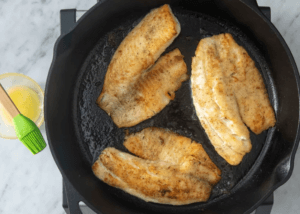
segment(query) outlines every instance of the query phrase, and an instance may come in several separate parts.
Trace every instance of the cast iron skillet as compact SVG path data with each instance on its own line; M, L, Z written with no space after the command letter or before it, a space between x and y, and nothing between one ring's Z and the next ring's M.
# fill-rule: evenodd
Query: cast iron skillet
M169 1L163 0L106 0L97 4L84 15L71 32L60 37L55 45L53 61L48 76L45 95L45 117L48 140L53 156L63 176L77 191L85 203L95 211L107 214L148 213L200 213L250 213L273 191L288 180L292 172L295 152L299 141L299 75L293 58L287 46L277 30L260 11L255 0L200 0L196 1L178 0ZM101 91L107 67L114 52L127 33L152 9L168 2L181 24L182 32L166 52L178 47L184 56L190 74L192 57L200 39L213 35L226 32L231 33L239 44L245 47L263 76L271 102L275 110L277 122L275 127L258 135L251 133L252 151L245 156L241 164L234 167L229 165L216 153L197 119L191 98L190 81L186 81L176 93L176 98L162 111L154 117L128 129L129 132L135 132L150 126L164 127L191 138L201 143L211 158L222 171L222 179L214 188L210 200L206 203L198 203L182 206L169 206L145 202L105 184L94 176L90 167L104 148L111 146L126 151L122 144L125 129L118 129L107 114L97 106L95 102ZM78 206L71 213L80 213Z

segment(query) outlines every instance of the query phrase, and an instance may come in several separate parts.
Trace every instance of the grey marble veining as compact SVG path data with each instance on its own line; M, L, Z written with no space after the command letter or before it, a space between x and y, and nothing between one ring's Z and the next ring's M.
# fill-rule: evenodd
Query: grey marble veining
M35 80L44 88L49 68L52 60L54 44L60 33L59 16L60 9L75 8L83 10L88 9L96 3L96 0L81 1L79 0L67 0L63 1L53 0L30 0L16 1L0 0L0 74L7 72L14 72L26 74ZM61 214L65 213L62 207L62 178L48 147L40 154L33 156L18 140L6 140L0 139L0 214L13 214L18 213L27 214ZM259 6L270 6L272 10L272 21L281 33L289 46L299 67L300 65L300 1L296 0L258 0ZM298 181L300 174L300 157L298 153L296 156L294 173L288 182L275 191L275 201L272 214L280 214L284 213L289 214L299 213L300 203L300 182ZM45 138L44 124L41 130Z

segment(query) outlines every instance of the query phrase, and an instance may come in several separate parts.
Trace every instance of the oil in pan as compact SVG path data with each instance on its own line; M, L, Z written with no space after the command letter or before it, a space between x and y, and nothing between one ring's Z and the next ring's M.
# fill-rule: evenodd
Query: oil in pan
M192 102L190 80L183 83L181 88L176 93L175 99L168 104L164 109L155 116L133 127L125 129L119 129L105 112L97 106L96 101L102 89L107 68L112 57L118 46L126 36L140 21L144 17L134 17L134 14L130 20L124 20L122 24L101 38L96 45L87 58L81 69L80 77L77 82L78 92L74 96L78 110L73 117L78 121L77 130L81 140L80 145L84 150L90 165L97 159L103 149L107 147L114 147L123 151L128 152L123 145L125 131L132 132L136 132L151 126L167 128L182 135L190 138L202 144L204 148L214 163L219 167L222 172L222 178L218 184L213 189L210 200L216 199L223 195L230 194L231 189L245 176L259 155L265 142L268 132L268 130L257 136L251 132L252 151L245 155L242 162L237 166L231 166L216 153L198 119ZM173 8L173 12L178 19L181 25L181 32L174 42L169 46L165 52L178 48L184 56L188 69L188 74L191 75L191 61L198 43L202 38L227 32L232 34L237 43L245 48L255 62L257 67L262 74L269 93L270 100L275 110L276 93L267 63L253 43L238 29L229 23L205 15ZM122 191L108 186L110 191L117 193L118 197L125 198L135 204L140 206L147 207L147 203L143 203L140 199L133 197ZM161 204L156 206L161 209Z

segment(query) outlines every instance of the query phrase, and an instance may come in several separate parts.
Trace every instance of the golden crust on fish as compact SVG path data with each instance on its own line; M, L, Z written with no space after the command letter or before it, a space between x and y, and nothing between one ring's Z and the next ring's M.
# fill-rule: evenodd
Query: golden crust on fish
M97 100L97 104L110 115L118 127L128 127L133 126L144 120L148 119L157 113L169 103L170 99L174 99L174 92L181 86L181 82L187 79L187 70L181 54L179 50L171 52L158 61L154 67L150 68L164 51L170 45L180 32L180 24L167 4L162 7L152 10L127 36L122 42L116 51L111 61L106 74L103 88L101 93ZM168 86L156 92L156 89L160 86L164 86L167 82ZM153 101L154 97L157 100L155 104L146 99ZM148 85L143 88L142 84ZM157 85L150 85L153 83ZM168 92L171 94L169 97Z
M102 107L109 112L111 117L118 127L128 127L133 126L153 116L162 110L169 102L175 98L175 91L179 89L183 81L187 80L188 77L187 72L187 67L179 50L175 49L159 59L157 63L146 72L143 72L138 80L129 85L130 90L126 93L112 99L110 95L104 95L102 98L102 104L107 103L109 104ZM114 100L114 102L110 101Z
M222 140L217 134L211 127L206 120L205 116L204 118L203 116L201 120L201 124L205 130L209 138L218 154L226 160L229 164L234 165L238 165L241 161L244 155L238 153L232 150L230 147L226 146Z
M164 204L181 205L197 202L207 201L210 195L211 189L211 185L207 182L196 178L188 174L181 173L179 167L162 161L157 161L145 160L120 151L113 148L106 148L99 157L92 167L92 169L95 175L106 183L110 185L121 189L128 193L140 198L148 202L152 202Z
M255 63L248 54L247 51L236 43L231 34L221 34L216 39L216 43L219 48L220 59L224 68L224 75L228 83L233 89L239 108L241 117L244 122L255 134L259 134L263 131L275 125L276 121L274 111L270 103L267 91L262 77L255 65Z
M229 163L233 165L236 165L240 163L244 155L251 150L251 144L248 130L242 121L238 110L237 103L233 101L235 99L230 90L224 82L224 78L222 78L222 70L215 56L215 49L205 40L201 40L198 46L201 46L200 51L196 51L196 55L192 61L192 74L191 78L192 82L192 95L197 115L202 125L205 129L212 143L215 147L217 152ZM227 98L222 99L222 93ZM231 155L224 155L229 151Z
M215 185L221 178L221 172L216 165L212 162L207 154L203 148L202 145L188 138L162 128L157 128L153 127L151 128L147 128L137 133L126 136L124 143L124 146L131 152L139 157L149 160L158 161L158 160L173 164L180 166L180 171L183 173L187 173L202 180L208 181L211 185Z
M270 104L263 80L254 63L245 50L241 46L237 45L230 34L222 34L220 35L202 39L199 43L192 61L192 90L194 103L198 117L216 150L227 162L233 165L239 164L245 154L251 151L251 144L248 130L244 123L249 126L251 130L257 134L275 124L275 118L273 110Z

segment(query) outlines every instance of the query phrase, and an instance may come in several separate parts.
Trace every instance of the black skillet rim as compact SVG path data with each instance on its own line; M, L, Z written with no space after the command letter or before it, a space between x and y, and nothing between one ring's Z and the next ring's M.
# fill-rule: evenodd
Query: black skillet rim
M268 24L270 28L276 35L283 46L288 56L293 69L294 75L296 82L297 86L298 94L300 94L300 79L297 67L291 52L281 35L276 28L260 11L256 2L254 4L253 0L240 0L245 4L258 15ZM81 23L83 19L89 15L92 11L102 3L106 0L102 0L95 5L78 20L75 24L73 29L68 33L59 37L56 42L54 47L53 58L49 71L46 84L45 97L45 112L47 112L48 107L47 100L47 95L49 92L48 90L49 86L48 86L52 72L58 56L57 51L58 47L62 45L61 42L62 39L73 32L77 26ZM285 178L273 186L265 196L263 197L246 212L250 212L249 213L257 208L261 202L262 202L275 190L280 186L284 184L290 177L292 173L294 166L294 162L295 154L297 150L299 143L300 137L299 130L300 132L299 121L296 136L290 156L289 165L290 163L290 168ZM51 139L47 125L48 118L46 114L45 115L46 131L50 149L55 161L63 176L65 180L66 178L70 182L62 169L60 165L57 157L54 151L54 149L51 143ZM88 202L86 203L93 208Z

